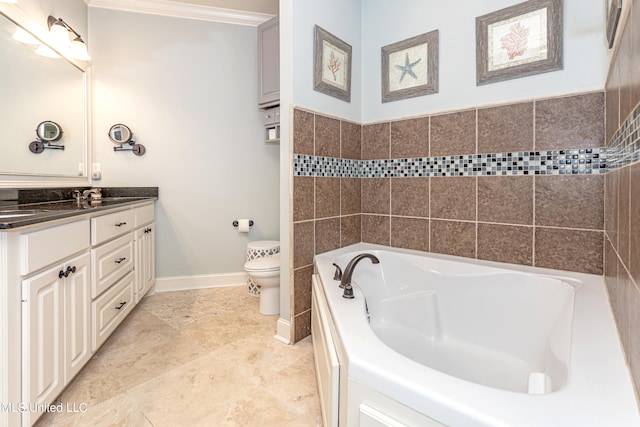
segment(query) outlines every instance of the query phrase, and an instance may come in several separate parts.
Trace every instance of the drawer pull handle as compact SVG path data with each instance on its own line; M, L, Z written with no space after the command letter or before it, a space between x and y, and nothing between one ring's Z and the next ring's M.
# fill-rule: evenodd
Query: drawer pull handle
M121 223L116 223L115 225L116 227L120 227L127 224L126 222L119 222Z
M126 257L123 257L119 258L116 260L115 259L115 263L119 264L126 260Z
M65 272L64 270L60 270L58 274L58 277L61 278L65 277Z
M143 231L146 233L151 233L152 231L152 229L151 228L147 228Z
M125 302L121 302L118 306L115 307L116 310L120 310L127 304L126 300Z

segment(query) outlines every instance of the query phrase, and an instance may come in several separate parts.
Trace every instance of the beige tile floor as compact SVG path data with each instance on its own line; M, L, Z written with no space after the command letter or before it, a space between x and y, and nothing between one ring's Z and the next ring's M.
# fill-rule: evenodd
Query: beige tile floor
M202 290L159 293L145 298L108 340L56 401L66 408L86 409L86 412L47 413L38 421L37 426L172 426L322 426L311 342L309 337L291 347L274 340L277 316L261 316L258 311L258 299L248 295L245 286Z

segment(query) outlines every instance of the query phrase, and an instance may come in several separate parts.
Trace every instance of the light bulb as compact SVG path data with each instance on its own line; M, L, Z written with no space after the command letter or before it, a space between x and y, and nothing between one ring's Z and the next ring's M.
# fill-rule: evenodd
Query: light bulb
M66 49L70 47L69 31L62 25L58 23L54 23L50 28L50 35L52 42L54 46Z
M70 56L73 58L84 61L90 61L91 59L87 49L86 45L79 36L72 41L71 45Z
M20 27L16 27L16 31L13 33L12 38L17 41L25 44L32 45L36 45L40 43L34 36L22 28Z
M42 44L34 51L39 55L50 58L60 58L60 55L59 55L53 50L47 46Z

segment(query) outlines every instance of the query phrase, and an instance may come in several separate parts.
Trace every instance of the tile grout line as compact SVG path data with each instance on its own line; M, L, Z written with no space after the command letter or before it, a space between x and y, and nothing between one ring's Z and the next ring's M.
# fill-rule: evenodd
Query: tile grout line
M532 185L532 226L533 224L532 233L532 244L531 263L532 267L536 265L536 181L535 176L531 179L533 180ZM537 104L535 100L533 101L532 116L532 137L533 139L532 144L534 152L536 151L536 112Z
M478 195L478 178L476 175L475 180L475 258L478 259L478 240L479 236L478 211L478 204L479 200ZM476 154L478 153L479 125L479 112L476 107L475 114L475 148Z
M391 247L392 232L391 205L392 205L391 201L392 195L391 188L392 182L391 177L388 177L389 187L389 204L388 208L389 216L389 224L388 228L389 236L388 243ZM389 159L391 159L392 151L392 122L389 122L389 140L388 138L389 146Z
M431 199L431 178L429 175L428 180L428 214L429 218L428 223L428 248L431 252L431 215L431 204L432 206ZM428 150L427 154L431 157L431 115L428 118Z

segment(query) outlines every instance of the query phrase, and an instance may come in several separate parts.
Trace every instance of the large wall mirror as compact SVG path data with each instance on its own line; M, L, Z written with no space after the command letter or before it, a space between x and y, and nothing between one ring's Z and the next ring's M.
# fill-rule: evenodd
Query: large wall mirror
M86 177L87 150L86 103L86 72L64 58L49 58L36 53L38 45L25 41L17 41L14 36L17 30L27 31L0 11L0 91L2 95L0 105L0 175L7 175L50 177ZM38 138L36 130L39 124L46 121L58 123L63 132L59 142L64 145L64 150L46 150L36 155L29 150L29 144Z

